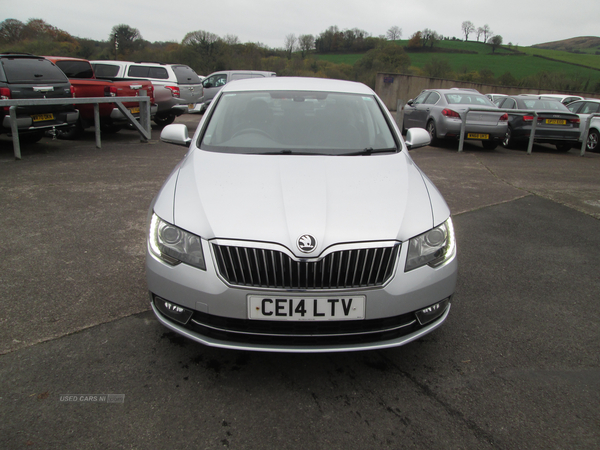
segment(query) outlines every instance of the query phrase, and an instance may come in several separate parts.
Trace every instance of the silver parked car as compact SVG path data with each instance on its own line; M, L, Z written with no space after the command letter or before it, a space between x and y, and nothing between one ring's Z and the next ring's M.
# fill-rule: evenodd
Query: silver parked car
M470 112L467 117L465 135L466 140L480 140L485 149L495 149L500 144L506 133L508 120L508 115L497 111L497 106L487 97L473 90L447 89L424 90L416 99L408 101L404 108L403 130L413 127L420 127L428 130L433 144L440 139L459 139L463 116L469 108L483 109L487 111Z
M600 132L600 117L596 116L589 118L593 114L600 114L600 99L584 99L586 100L575 101L568 104L567 107L571 112L578 114L580 121L580 140L581 142L584 138L583 134L585 133L588 120L590 120L589 131L587 138L586 150L591 151L599 152Z
M242 70L229 70L212 73L202 80L202 96L197 105L192 112L198 112L203 113L216 95L224 85L232 81L243 79L252 78L275 77L276 73L275 72Z
M457 277L456 243L449 208L430 180L416 167L407 150L430 143L426 130L410 129L404 142L390 114L375 93L363 84L337 80L287 77L240 80L225 86L213 100L191 140L184 124L171 124L162 131L161 140L190 147L186 156L175 168L150 206L146 269L152 307L159 321L171 330L203 344L225 348L267 351L300 352L350 351L393 347L408 343L439 327L448 315Z

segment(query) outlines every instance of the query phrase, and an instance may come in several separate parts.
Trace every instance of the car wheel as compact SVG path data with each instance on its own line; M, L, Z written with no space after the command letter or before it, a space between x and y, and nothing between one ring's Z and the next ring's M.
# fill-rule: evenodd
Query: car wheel
M433 145L437 143L438 142L436 126L435 127L435 123L432 119L427 123L426 127L426 131L427 130L430 136L431 140L431 145Z
M512 138L512 130L510 126L507 129L505 136L502 142L502 146L506 148L513 148L514 146L514 141Z
M590 129L588 136L586 149L589 151L598 151L598 145L600 136L598 130L592 129Z
M176 117L174 114L169 114L165 116L155 116L153 120L160 127L165 127L165 126L173 123Z
M497 146L498 145L496 141L495 141L488 140L480 142L482 143L482 147L487 150L494 150Z
M562 152L566 152L570 150L572 147L572 143L556 143L555 145L558 151Z

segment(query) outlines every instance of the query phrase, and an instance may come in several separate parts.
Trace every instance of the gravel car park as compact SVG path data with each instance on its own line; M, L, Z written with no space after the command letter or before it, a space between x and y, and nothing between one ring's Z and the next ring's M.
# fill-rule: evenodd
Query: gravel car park
M159 321L171 330L203 344L224 348L290 352L352 351L392 347L410 342L441 326L448 315L457 277L456 247L450 211L438 190L413 162L407 150L429 144L429 135L422 129L409 129L405 143L386 107L371 89L359 83L323 79L273 78L239 80L225 86L213 100L191 140L183 124L168 125L161 134L161 140L190 147L188 153L166 181L150 207L146 270L152 307Z
M409 100L404 108L403 130L413 127L426 128L430 135L432 143L442 139L449 139L456 140L460 138L462 122L461 116L470 108L482 109L487 110L468 113L465 132L465 139L472 140L480 140L484 149L494 149L499 145L506 134L508 115L497 111L497 107L490 99L474 90L462 90L453 88L449 89L423 90L414 100Z

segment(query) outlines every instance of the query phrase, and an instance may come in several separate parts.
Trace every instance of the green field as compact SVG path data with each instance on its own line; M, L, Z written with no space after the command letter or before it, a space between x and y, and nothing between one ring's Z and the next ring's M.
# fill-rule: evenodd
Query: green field
M412 67L422 68L434 58L446 59L450 64L453 71L459 73L479 71L483 69L490 69L497 78L508 71L518 79L544 72L553 73L563 73L569 76L600 83L600 56L592 53L572 53L564 51L540 49L528 47L499 47L493 54L491 46L476 42L448 41L440 41L436 46L440 48L478 52L475 54L453 53L408 53ZM361 58L363 54L337 54L333 55L316 55L317 58L339 64L344 63L352 65ZM408 40L398 40L397 44L407 46ZM515 53L517 49L521 54Z

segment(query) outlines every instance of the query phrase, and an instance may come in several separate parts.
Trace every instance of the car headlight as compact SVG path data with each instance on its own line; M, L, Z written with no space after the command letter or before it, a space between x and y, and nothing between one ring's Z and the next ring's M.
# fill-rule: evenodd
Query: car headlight
M405 267L406 272L425 265L432 267L437 267L443 264L452 258L456 252L456 246L453 225L450 217L447 221L423 234L413 238L409 241L409 245L407 259Z
M206 271L206 266L202 248L201 238L164 221L153 213L151 219L148 240L150 249L154 255L169 264L174 265L178 264L182 262Z

